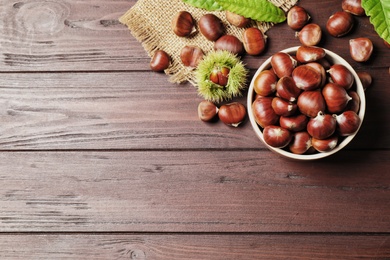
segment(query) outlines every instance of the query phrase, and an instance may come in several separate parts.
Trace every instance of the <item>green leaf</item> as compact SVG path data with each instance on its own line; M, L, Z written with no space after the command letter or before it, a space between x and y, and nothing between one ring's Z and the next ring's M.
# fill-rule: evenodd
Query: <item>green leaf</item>
M210 11L218 11L222 10L222 8L216 1L212 0L181 0L184 2L192 6Z
M390 44L390 0L361 0L361 4L366 13L367 16L370 16L370 21L378 35Z
M229 11L257 21L266 22L280 23L285 21L286 19L285 13L279 8L272 3L266 0L217 0L215 1L225 9Z

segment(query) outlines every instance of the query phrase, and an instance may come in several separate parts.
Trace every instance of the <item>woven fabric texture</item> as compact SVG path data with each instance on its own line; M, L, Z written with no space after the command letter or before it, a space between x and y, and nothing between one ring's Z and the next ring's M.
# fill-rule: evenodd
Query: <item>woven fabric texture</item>
M136 4L118 19L123 24L127 25L131 33L142 45L149 56L152 58L156 50L163 50L169 54L171 58L171 65L165 72L169 77L169 82L178 83L189 82L196 87L194 68L185 67L180 60L180 53L183 47L187 45L194 45L200 47L203 51L206 54L213 49L214 43L206 39L199 31L190 37L180 37L173 33L171 26L172 20L177 13L181 11L187 11L191 13L196 22L205 14L212 13L219 17L223 21L227 34L235 35L241 40L244 28L239 28L230 24L226 19L225 11L208 11L188 5L181 0L138 0ZM269 0L286 12L299 1L297 0ZM260 22L254 22L248 26L253 26L258 28L264 33L274 25L272 23Z

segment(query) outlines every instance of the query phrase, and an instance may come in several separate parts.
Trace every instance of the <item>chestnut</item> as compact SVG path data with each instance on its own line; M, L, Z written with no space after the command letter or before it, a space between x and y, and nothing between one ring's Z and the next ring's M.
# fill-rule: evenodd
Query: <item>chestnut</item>
M309 46L313 46L317 45L321 41L322 35L322 31L319 25L314 23L310 23L310 24L305 25L300 31L296 33L296 36L303 45Z
M224 33L225 29L222 21L220 18L213 14L209 13L210 14L206 14L201 17L198 24L200 32L209 40L211 41L215 41L221 37Z
M157 50L154 54L152 58L150 63L150 67L153 71L160 72L161 72L168 68L170 64L170 57L165 51L161 50Z
M358 112L360 108L360 97L357 93L356 91L351 90L347 92L351 99L348 103L345 109L345 111L346 111L350 110L356 112L354 113L358 113Z
M237 127L242 123L245 118L246 114L246 109L244 105L238 102L235 102L227 104L221 106L218 113L219 119L227 125L235 127Z
M363 86L363 89L366 90L371 86L373 80L372 79L372 75L365 71L359 71L361 72L357 72L357 74Z
M274 111L277 115L282 116L291 116L295 114L298 109L297 104L295 103L289 102L279 97L274 97L271 104Z
M362 6L361 4L361 0L342 0L342 9L347 12L349 12L354 15L359 16L363 16L365 15L365 11Z
M245 27L249 24L251 20L250 19L238 14L228 11L225 12L225 13L227 21L231 24L237 27L241 28Z
M236 36L232 35L222 35L214 44L214 49L217 50L225 50L237 55L239 55L243 53L244 52L244 48L243 44Z
M341 37L345 35L350 32L353 27L354 21L352 15L348 12L343 11L339 11L330 16L326 24L326 28L329 34L335 37Z
M314 138L319 139L324 139L328 138L334 134L336 130L337 123L335 117L329 114L324 114L321 110L316 117L310 119L307 125L307 130L310 135Z
M350 100L353 98L349 96L346 90L342 87L334 83L328 83L323 87L322 92L322 94L325 100L325 102L327 106L327 110L331 113L339 113L343 111L346 107Z
M218 109L215 104L210 101L206 100L204 100L200 102L198 106L198 118L205 122L208 122L215 118L218 112Z
M293 134L293 136L292 140L289 144L289 148L292 153L297 154L303 154L308 151L308 149L312 146L311 141L311 136L305 131L301 131L303 132L297 132Z
M278 77L281 78L285 76L291 76L294 69L297 65L297 61L290 56L289 54L283 52L279 52L272 55L270 62L273 70Z
M184 37L189 36L192 34L196 32L195 23L195 22L190 12L184 11L179 11L174 17L171 24L173 32L178 36L180 37Z
M337 132L342 136L348 136L353 134L359 129L361 121L360 117L353 111L344 111L342 114L338 115L333 115L337 123Z
M288 11L287 16L287 23L290 28L294 30L299 30L304 27L310 19L310 17L306 10L303 7L299 6L294 6Z
M303 90L313 90L318 88L321 86L322 78L322 74L312 67L307 65L301 65L294 69L292 73L292 77L297 87Z
M295 102L300 94L302 90L296 86L295 82L293 78L288 76L286 76L279 79L276 85L276 91L278 96L286 100L291 102Z
M354 82L354 77L351 71L349 71L347 67L341 64L333 64L327 72L329 73L331 78L333 82L343 87L347 90L351 88Z
M187 45L181 50L180 56L181 60L185 66L195 68L203 58L204 54L202 50L198 47L197 46Z
M210 75L210 79L212 82L221 86L226 86L228 82L229 72L230 74L230 69L226 67L215 66Z
M289 144L292 139L292 135L290 131L286 129L279 126L271 125L264 127L263 133L263 137L265 142L269 145L276 148L281 148L285 147Z
M280 117L279 122L280 126L289 130L292 132L297 132L305 130L309 119L306 115L302 114L297 114L297 115L285 117L283 116Z
M360 38L350 39L349 42L349 48L352 59L358 62L364 62L368 60L370 58L373 51L373 45L370 39L365 37L358 37Z
M257 28L253 27L246 29L243 34L243 43L245 51L250 55L257 55L261 54L264 50L266 46L266 38L263 33L262 31Z
M322 59L326 56L326 53L324 49L320 47L312 46L307 46L301 45L303 46L298 47L296 54L296 58L299 62L304 63L312 62L321 60Z
M262 97L260 96L254 100L252 104L252 108L254 115L257 124L264 128L266 126L275 124L279 121L279 117L275 112L272 107L272 102L273 98L271 97Z
M254 91L259 95L264 96L268 96L274 93L276 89L276 85L278 80L276 75L275 74L272 70L264 70L258 74L254 80Z
M337 146L338 142L338 136L336 135L332 135L331 137L324 139L319 139L312 137L311 142L313 148L319 152L327 152L332 150Z
M305 91L300 94L297 101L297 104L300 112L305 115L309 117L315 117L321 111L325 111L326 107L325 99L324 98L320 90L311 90L313 91L308 90L310 91Z

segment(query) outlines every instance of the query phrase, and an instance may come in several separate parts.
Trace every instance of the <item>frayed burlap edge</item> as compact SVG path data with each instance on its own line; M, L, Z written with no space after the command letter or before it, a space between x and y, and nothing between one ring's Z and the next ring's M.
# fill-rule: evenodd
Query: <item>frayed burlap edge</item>
M227 34L234 35L242 40L242 35L245 28L238 28L229 24L226 18L224 11L216 11L212 12L191 6L185 3L181 0L138 0L136 4L118 19L123 24L127 26L131 33L142 45L149 56L152 57L156 50L164 50L171 56L171 65L165 72L169 77L169 81L173 83L180 83L189 82L196 87L196 83L194 69L184 66L180 59L180 53L182 48L187 45L194 45L200 47L205 54L213 50L214 42L208 41L199 31L191 37L179 37L173 33L171 26L171 22L174 16L180 11L187 11L191 13L196 21L199 21L200 17L207 13L212 13L219 17L223 22L225 26ZM286 12L299 1L297 0L269 0ZM253 26L258 28L264 33L272 27L273 23L261 22L254 22L248 26Z

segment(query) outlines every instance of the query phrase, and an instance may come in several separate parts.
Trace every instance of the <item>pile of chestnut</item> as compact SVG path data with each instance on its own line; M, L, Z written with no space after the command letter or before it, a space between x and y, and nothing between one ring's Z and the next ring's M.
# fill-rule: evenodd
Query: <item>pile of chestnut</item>
M219 17L211 13L205 14L196 22L191 13L187 11L179 11L173 18L171 23L172 31L179 37L190 37L199 32L208 40L214 42L214 50L228 50L234 54L241 55L245 53L252 55L259 55L264 51L266 44L266 37L258 28L252 27L245 29L242 36L242 40L233 35L226 34L226 29L224 24ZM199 63L203 58L204 52L200 47L193 45L185 45L180 52L180 59L183 65L187 67L196 68ZM163 71L169 67L171 60L169 55L164 50L157 50L152 58L150 65L151 69L158 72ZM226 19L230 24L239 28L243 28L248 26L251 20L242 16L226 11Z
M264 70L255 76L253 83L253 88L256 94L255 98L252 104L252 108L256 122L263 130L264 141L269 145L276 148L284 148L295 154L303 154L314 151L325 152L334 149L344 137L355 133L360 126L361 120L358 114L360 107L360 99L356 89L355 79L351 71L345 66L341 64L333 64L327 59L325 50L319 47L311 46L300 46L294 55L283 52L274 53L270 60L271 68Z

